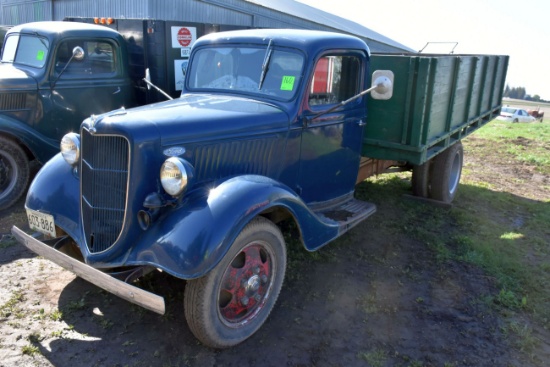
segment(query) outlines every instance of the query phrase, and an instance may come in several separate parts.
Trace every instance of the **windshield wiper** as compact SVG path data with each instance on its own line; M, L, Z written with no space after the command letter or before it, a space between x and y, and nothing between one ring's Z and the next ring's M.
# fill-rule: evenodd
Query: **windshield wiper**
M272 52L272 39L270 39L266 52L262 66L262 71L260 77L258 89L261 90L266 75L269 68L269 63L271 58Z
M40 42L43 44L47 51L48 49L49 51L49 46L45 40L41 38L39 38Z

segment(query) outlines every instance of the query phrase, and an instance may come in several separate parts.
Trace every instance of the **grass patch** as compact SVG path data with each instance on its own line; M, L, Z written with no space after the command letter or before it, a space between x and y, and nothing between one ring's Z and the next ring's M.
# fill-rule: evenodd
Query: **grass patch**
M0 249L5 249L13 246L17 244L17 240L11 235L5 235L0 238Z
M15 291L7 302L0 307L0 317L4 318L8 317L14 313L18 313L18 309L17 305L21 302L24 301L24 293L21 291Z
M511 154L517 160L537 167L538 171L545 174L550 174L550 124L530 123L517 123L515 124L497 121L494 121L475 132L476 137L488 140L496 144L490 144L490 149L505 153Z
M36 354L40 354L40 351L38 347L34 345L26 345L22 347L22 354L25 355L33 356L33 358Z
M386 361L388 357L386 352L382 350L377 349L369 352L363 352L358 354L358 358L363 360L367 362L369 366L376 367L381 367L386 365Z
M360 199L374 202L380 207L391 207L384 218L373 217L376 228L392 235L403 235L420 241L433 251L438 261L443 265L448 261L463 261L482 268L488 276L494 280L496 290L489 300L497 309L505 310L507 315L517 312L526 312L534 316L533 320L550 329L550 228L550 199L546 197L536 200L507 192L498 187L498 182L491 182L491 176L481 181L468 181L468 176L485 167L471 166L464 169L458 196L452 208L444 209L410 200L404 200L402 194L410 194L410 173L387 174L372 178L357 187L356 196ZM501 159L495 150L502 150L509 159L536 166L536 171L546 177L550 176L550 124L511 124L494 121L474 133L476 138L486 139L487 143L474 145L474 150L467 153L495 159ZM465 140L465 150L469 146Z

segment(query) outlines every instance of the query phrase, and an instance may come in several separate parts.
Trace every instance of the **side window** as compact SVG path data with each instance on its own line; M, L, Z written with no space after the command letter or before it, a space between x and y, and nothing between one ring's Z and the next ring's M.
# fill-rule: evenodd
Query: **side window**
M104 41L72 40L68 40L61 43L57 49L55 60L55 74L58 75L65 69L62 78L92 78L104 76L110 76L116 73L116 57L115 48L110 42ZM83 48L85 55L83 60L79 60L73 59L69 64L72 54L72 50L78 46Z
M333 55L325 56L318 60L311 83L311 87L308 101L310 106L328 105L339 103L359 93L359 84L360 80L359 76L361 61L357 56Z

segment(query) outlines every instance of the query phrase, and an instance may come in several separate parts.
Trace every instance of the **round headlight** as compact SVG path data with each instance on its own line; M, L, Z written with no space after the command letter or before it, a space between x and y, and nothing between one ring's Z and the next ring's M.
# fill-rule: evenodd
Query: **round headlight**
M73 165L79 161L80 155L80 139L78 134L74 133L69 133L64 136L61 141L60 145L60 149L63 157L68 164Z
M185 189L187 185L188 181L188 175L186 170L185 165L181 159L176 157L169 157L163 164L160 171L160 177L161 183L164 189L169 195L173 196L177 196L182 193Z

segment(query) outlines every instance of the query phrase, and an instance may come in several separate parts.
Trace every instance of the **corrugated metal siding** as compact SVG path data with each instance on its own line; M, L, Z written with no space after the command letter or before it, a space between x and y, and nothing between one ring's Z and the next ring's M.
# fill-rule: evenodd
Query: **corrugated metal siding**
M105 17L128 18L150 18L148 8L150 1L146 0L59 0L54 1L54 20L61 20L65 17L71 16L90 17Z
M226 13L243 13L248 15L250 22L248 23L235 23L235 25L239 25L255 27L262 27L266 28L270 27L277 28L289 27L302 28L311 28L308 24L309 22L304 19L285 13L264 7L252 2L240 0L202 0L201 2L211 7L216 7L221 16L220 23L221 23L229 18L224 18Z
M65 17L73 16L88 17L143 18L216 24L223 24L250 27L273 28L297 28L336 31L353 34L365 39L373 52L390 52L413 51L386 37L356 23L291 0L115 0L0 0L4 24L16 24L40 20L61 20Z
M384 44L388 47L406 50L409 48L393 40L362 25L349 20L334 15L302 3L292 0L247 0L245 1L257 4L268 9L273 9L285 15L293 15L296 17L306 19L309 28L313 29L332 30L338 30L347 33L360 36L363 38L375 41L375 44ZM314 24L321 28L315 28ZM207 2L212 0L203 0Z
M237 25L248 26L252 26L252 19L251 15L245 12L235 10L239 8L234 6L235 1L230 1L220 2L220 4L227 4L227 7L221 7L208 1L186 0L150 0L150 17L152 18L169 20L188 21L203 23ZM239 0L240 4L245 1Z
M21 1L10 0L2 0L2 20L3 24L11 25L15 25L28 22L47 20L51 20L52 12L52 5L50 0L46 1L45 0L39 1L27 1L21 4Z

